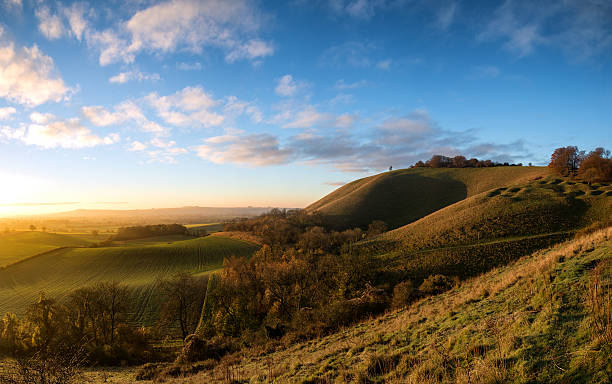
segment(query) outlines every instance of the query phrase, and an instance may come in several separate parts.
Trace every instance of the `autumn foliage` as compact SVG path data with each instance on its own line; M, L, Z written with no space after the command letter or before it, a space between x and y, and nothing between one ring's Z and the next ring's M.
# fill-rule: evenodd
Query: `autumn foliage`
M612 160L610 157L610 151L599 147L585 155L585 151L581 151L575 146L569 146L556 149L551 156L551 160L548 167L563 176L577 176L591 183L597 181L606 181L612 179Z

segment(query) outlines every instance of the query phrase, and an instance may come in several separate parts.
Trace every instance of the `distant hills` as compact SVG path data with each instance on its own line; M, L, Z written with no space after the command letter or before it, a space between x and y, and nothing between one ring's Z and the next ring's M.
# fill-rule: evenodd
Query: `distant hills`
M176 221L181 222L190 222L194 219L209 218L213 218L218 220L227 219L244 216L254 216L269 211L273 207L209 207L189 206L191 207L141 209L119 210L85 209L80 209L64 212L41 215L40 218L55 219L86 219L91 218L98 219L105 218L126 219L154 219L160 222Z

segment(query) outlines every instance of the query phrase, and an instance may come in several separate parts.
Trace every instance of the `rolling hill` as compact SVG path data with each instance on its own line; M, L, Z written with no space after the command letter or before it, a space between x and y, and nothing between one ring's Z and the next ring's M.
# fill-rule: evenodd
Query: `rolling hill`
M608 383L612 378L611 340L606 338L605 330L612 336L612 325L594 303L604 304L612 298L602 287L612 284L612 226L591 235L541 251L467 281L445 293L420 300L407 307L355 325L319 339L289 344L278 343L274 348L239 353L217 364L199 366L203 371L191 378L177 380L177 382L226 382L229 376L236 382L328 383L332 382L387 383L471 383L534 382ZM597 330L602 324L605 328L603 334Z
M535 178L505 187L493 188L447 206L413 222L388 232L362 245L367 249L380 255L387 269L403 271L400 278L410 278L418 282L432 274L443 274L462 278L479 274L493 267L503 265L519 257L568 238L576 231L595 222L609 220L612 216L612 187L607 184L587 184L553 176Z
M103 281L117 281L127 285L131 288L136 300L133 314L137 320L149 322L156 311L155 294L156 280L181 271L202 274L221 268L224 258L232 256L249 256L259 247L249 242L227 238L210 236L187 240L157 239L157 242L147 241L140 241L136 244L127 244L120 246L93 248L64 248L29 258L0 270L0 314L9 311L23 315L27 306L33 302L42 291L50 297L61 299L79 287Z
M518 183L549 174L549 170L544 167L495 167L488 168L437 169L425 168L402 169L383 173L354 181L339 188L306 208L310 212L319 212L341 227L366 226L374 220L383 220L393 229L419 219L446 206L488 190Z
M47 252L60 247L83 247L88 246L92 243L79 237L69 235L34 231L28 232L12 232L0 234L0 268L7 265L43 252Z

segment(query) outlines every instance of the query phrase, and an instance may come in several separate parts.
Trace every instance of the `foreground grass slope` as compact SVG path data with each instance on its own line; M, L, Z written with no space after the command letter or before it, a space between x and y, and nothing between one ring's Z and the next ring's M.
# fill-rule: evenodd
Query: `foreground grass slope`
M419 219L442 208L471 196L493 189L527 181L536 177L548 175L550 171L544 167L494 167L486 168L439 169L426 168L404 169L383 173L354 181L342 187L307 207L307 211L320 213L342 226L364 226L375 220L385 221L391 228L396 228Z
M49 297L62 298L77 288L98 282L109 281L117 281L130 287L136 299L134 309L135 319L148 322L156 311L155 294L156 281L160 278L169 276L177 272L203 273L221 268L223 259L232 256L250 256L259 246L244 241L220 237L205 237L188 240L158 243L143 243L137 246L132 244L121 246L94 248L66 248L51 252L16 263L0 271L0 314L9 311L23 315L27 306L33 302L41 292L45 292Z
M83 247L92 244L88 241L81 238L65 234L60 234L35 231L27 232L12 232L0 234L0 268L23 259L40 253L45 252L61 247Z
M323 338L295 344L285 344L281 341L266 349L228 356L219 363L201 364L198 376L175 380L188 383L237 382L264 383L492 383L510 382L517 383L609 383L612 379L612 310L610 306L612 283L612 226L591 235L541 251L467 281L446 293L424 299L408 307L359 324Z

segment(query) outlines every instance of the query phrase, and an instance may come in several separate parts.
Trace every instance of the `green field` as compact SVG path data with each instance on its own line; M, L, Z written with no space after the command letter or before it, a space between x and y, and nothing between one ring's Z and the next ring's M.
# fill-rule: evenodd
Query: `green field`
M439 169L424 168L404 169L383 173L354 181L342 187L307 207L307 211L321 213L339 225L345 227L366 226L374 220L383 220L393 229L410 223L449 205L491 189L519 183L550 174L546 167L494 167L488 168Z
M33 257L0 270L0 314L9 311L23 315L28 304L32 303L42 291L49 296L60 299L79 287L103 281L117 281L130 287L135 297L135 304L133 310L134 319L148 323L154 318L156 310L155 290L156 280L183 271L199 275L221 268L223 259L232 256L250 256L259 246L239 240L220 237L205 237L186 240L173 241L169 239L152 238L121 246L94 248L66 248Z
M78 236L35 231L27 232L12 232L0 234L0 267L2 267L34 255L61 247L81 247L90 246L90 242Z

